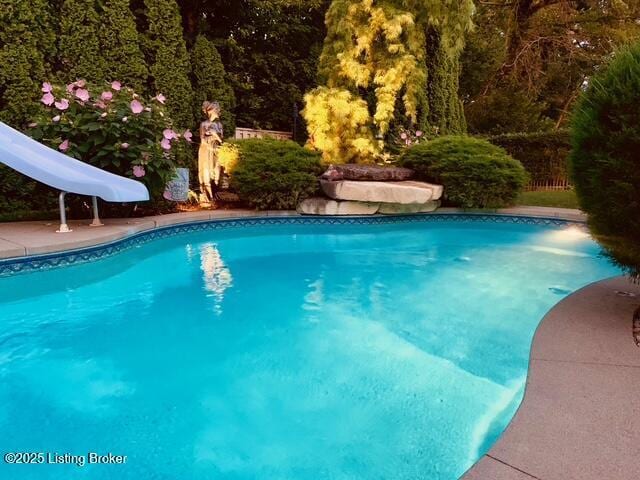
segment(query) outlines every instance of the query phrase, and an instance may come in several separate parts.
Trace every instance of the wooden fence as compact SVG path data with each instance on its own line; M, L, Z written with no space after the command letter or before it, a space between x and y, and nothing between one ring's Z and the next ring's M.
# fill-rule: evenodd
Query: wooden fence
M525 190L530 191L548 191L569 190L573 187L571 183L567 177L559 178L551 179L544 181L531 181L526 185Z
M278 131L268 130L263 130L244 128L236 128L235 133L235 139L241 139L264 138L271 138L279 140L291 140L293 136L291 132Z

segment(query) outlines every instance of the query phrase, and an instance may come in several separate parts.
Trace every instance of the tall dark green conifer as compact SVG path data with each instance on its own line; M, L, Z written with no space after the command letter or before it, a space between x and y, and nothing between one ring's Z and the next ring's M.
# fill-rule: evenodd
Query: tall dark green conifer
M140 45L140 37L136 29L135 18L130 8L130 0L106 0L101 14L102 24L99 34L101 53L105 61L105 75L108 80L118 80L140 92L147 83L148 71Z
M193 73L193 85L195 98L194 107L194 116L199 119L202 115L201 106L205 100L215 101L219 102L222 108L221 118L223 123L225 137L233 137L235 130L235 118L233 111L235 104L235 96L233 90L226 82L226 75L222 60L214 44L203 35L198 35L191 51L191 62Z
M55 53L55 38L47 0L0 0L0 120L19 127L26 123L31 115L37 110L38 102L42 94L40 87L50 73L50 68L44 59L53 57Z
M460 69L459 51L449 52L442 46L439 33L434 28L429 28L427 35L427 53L426 57L427 79L427 93L428 107L424 123L431 132L441 135L466 133L466 124L463 106L458 94Z
M97 12L95 0L64 0L61 10L60 21L60 34L58 46L58 55L61 68L59 75L61 80L67 82L82 78L91 82L104 82L106 70L105 60L101 54L99 38L99 32L102 26L102 21Z
M156 91L167 97L167 106L177 127L184 128L193 128L196 121L193 114L193 93L189 77L191 70L189 57L184 39L180 12L176 0L145 0L146 12L148 27L146 47L149 58L148 63L153 84Z

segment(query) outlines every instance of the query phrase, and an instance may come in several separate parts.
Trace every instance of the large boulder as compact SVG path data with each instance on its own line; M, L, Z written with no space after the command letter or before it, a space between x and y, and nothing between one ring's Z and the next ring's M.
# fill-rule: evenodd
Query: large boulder
M410 179L413 175L413 170L407 168L397 167L387 167L372 165L341 164L343 165L332 165L322 174L321 178L327 180L333 181L344 180L367 181L401 181Z
M297 207L298 213L308 215L374 215L378 210L380 204L376 203L347 201L338 201L325 198L314 197L306 199L299 203Z
M408 204L386 203L381 203L377 213L382 214L407 214L426 213L435 211L440 205L440 200L433 200L422 204Z
M320 180L321 186L325 194L329 197L338 200L347 200L365 202L377 202L407 204L424 204L432 200L437 200L441 197L443 188L439 185L435 185L422 182L412 181L390 182L364 181L356 181L346 180L334 181Z

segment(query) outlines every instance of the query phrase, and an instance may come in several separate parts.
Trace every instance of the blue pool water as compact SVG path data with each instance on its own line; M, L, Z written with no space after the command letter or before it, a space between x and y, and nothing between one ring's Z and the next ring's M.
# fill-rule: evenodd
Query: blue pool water
M10 465L0 461L0 479L239 480L456 479L491 446L511 418L522 397L532 336L543 315L564 296L589 283L619 273L601 256L595 243L578 228L450 221L384 225L314 225L251 227L186 234L155 241L96 262L0 279L0 452L38 452L84 456L89 452L128 456L124 465L50 464Z

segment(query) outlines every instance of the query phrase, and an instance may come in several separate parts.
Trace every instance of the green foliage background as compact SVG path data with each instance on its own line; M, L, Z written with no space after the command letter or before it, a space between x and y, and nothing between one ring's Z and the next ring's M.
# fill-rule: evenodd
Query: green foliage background
M99 30L99 35L101 54L105 62L105 79L109 81L118 80L142 93L146 85L149 73L141 47L141 39L136 26L135 18L130 9L129 0L106 0L100 16L101 20L101 26Z
M173 0L145 0L148 29L146 35L146 48L152 85L156 92L164 94L167 98L167 106L174 122L178 127L183 128L193 126L196 120L193 114L193 90L189 79L191 68L189 57L184 39L180 14L177 3Z
M49 60L55 55L55 33L52 27L53 19L49 4L46 0L0 0L0 121L21 127L38 109L38 100L41 96L40 87L41 81L52 72Z
M226 81L226 74L221 57L212 41L208 39L203 35L199 35L196 40L191 50L191 58L194 94L194 103L193 110L195 120L203 118L202 105L205 100L220 102L222 109L221 119L223 124L225 138L232 137L235 130L235 117L233 113L236 103L235 96L232 88Z
M573 149L571 156L571 167L577 193L582 209L587 212L590 226L600 242L606 247L613 258L636 275L640 274L640 158L637 154L640 150L640 43L617 53L609 66L593 78L588 89L581 98L573 115L571 125Z
M569 180L569 171L568 158L571 148L571 142L569 130L559 130L557 131L522 133L509 133L486 137L490 142L505 149L513 158L520 161L527 171L532 185L556 184Z
M106 80L106 72L107 62L101 51L99 33L102 23L97 11L95 0L63 0L60 16L60 32L58 40L58 63L60 67L57 71L58 78L64 82L71 82L82 78L90 82L102 82ZM36 81L43 81L45 78L40 78Z

